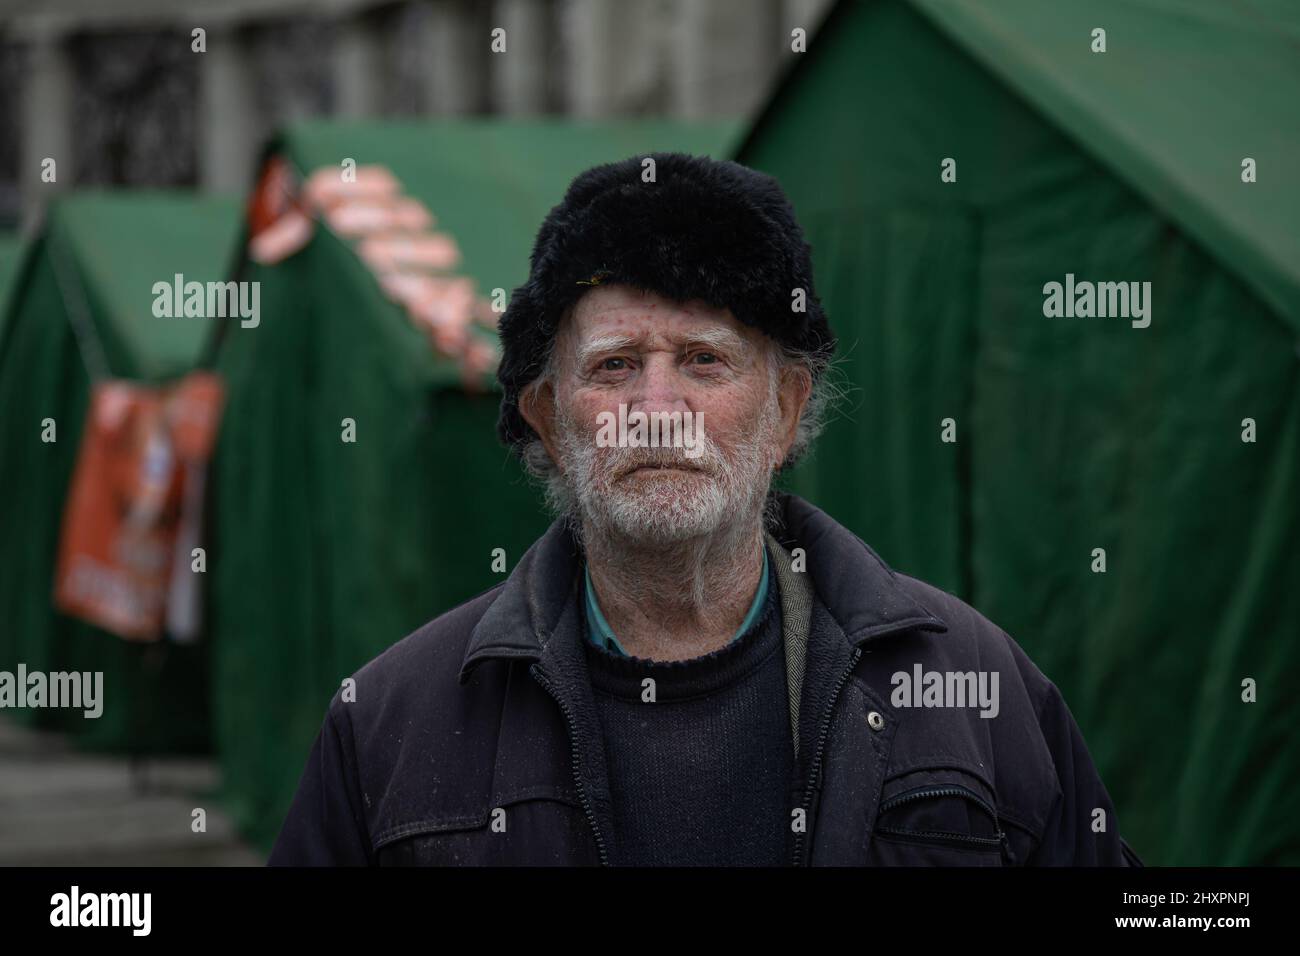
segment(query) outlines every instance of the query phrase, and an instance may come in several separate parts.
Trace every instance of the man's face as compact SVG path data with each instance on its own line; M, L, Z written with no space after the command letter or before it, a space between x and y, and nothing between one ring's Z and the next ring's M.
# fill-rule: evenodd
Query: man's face
M545 443L586 526L597 532L651 542L671 543L714 534L730 523L751 522L761 509L774 469L788 450L806 394L798 381L783 387L769 342L763 334L741 324L728 311L697 302L677 303L653 293L613 285L596 287L580 299L555 342L558 369L552 393L524 403L523 412ZM617 421L621 404L632 421L634 413L691 413L699 447L600 447L597 438L606 412Z

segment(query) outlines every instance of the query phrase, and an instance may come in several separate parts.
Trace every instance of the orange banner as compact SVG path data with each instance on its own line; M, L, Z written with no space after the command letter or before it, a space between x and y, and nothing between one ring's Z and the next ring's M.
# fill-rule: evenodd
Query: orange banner
M130 640L156 640L162 635L169 591L193 595L195 588L176 590L171 576L190 572L189 564L173 561L176 542L197 540L197 523L201 518L201 499L190 486L201 481L214 443L224 392L219 378L209 373L196 371L169 388L159 389L116 380L95 385L65 511L54 598L59 609ZM171 618L192 621L195 615L174 613Z

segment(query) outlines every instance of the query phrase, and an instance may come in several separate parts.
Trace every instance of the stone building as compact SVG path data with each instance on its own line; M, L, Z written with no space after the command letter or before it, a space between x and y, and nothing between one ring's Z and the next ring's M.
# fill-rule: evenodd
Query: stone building
M802 27L810 37L830 3L824 0L230 0L0 0L0 228L35 220L49 191L78 186L177 186L236 193L247 187L259 144L279 124L310 116L496 115L651 116L697 118L746 115L758 106L791 56L791 31Z

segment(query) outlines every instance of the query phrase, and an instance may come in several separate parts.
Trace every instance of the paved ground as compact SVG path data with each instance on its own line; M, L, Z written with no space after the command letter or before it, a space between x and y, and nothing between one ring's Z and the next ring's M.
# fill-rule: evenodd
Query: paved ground
M0 717L0 865L262 865L262 856L241 842L211 796L220 778L214 762L205 759L163 758L136 763L125 758L78 753L61 735L29 730ZM194 808L206 810L206 833L193 833L191 825Z

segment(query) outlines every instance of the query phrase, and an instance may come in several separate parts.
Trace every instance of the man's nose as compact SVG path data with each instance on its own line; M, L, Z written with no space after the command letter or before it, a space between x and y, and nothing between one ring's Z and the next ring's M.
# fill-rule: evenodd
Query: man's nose
M628 411L657 412L688 411L689 407L686 401L686 382L674 356L656 353L647 358L640 373L635 379L628 397Z

